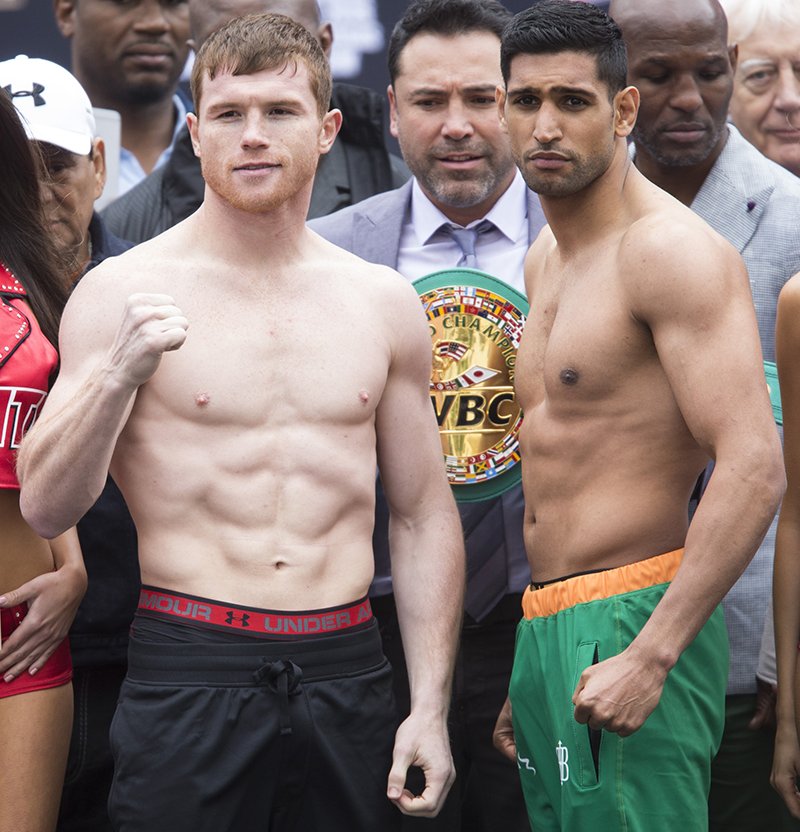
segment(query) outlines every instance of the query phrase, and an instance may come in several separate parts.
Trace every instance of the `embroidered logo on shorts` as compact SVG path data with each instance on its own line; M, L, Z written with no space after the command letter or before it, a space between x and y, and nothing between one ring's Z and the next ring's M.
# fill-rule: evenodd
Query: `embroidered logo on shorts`
M525 770L530 771L534 776L537 772L535 767L531 763L530 759L523 757L517 752L517 762L519 770Z
M568 748L559 741L555 749L557 757L559 769L560 782L562 785L569 780L570 772L568 763L569 757Z
M249 627L249 621L250 615L245 613L238 615L229 610L226 614L225 624L232 625L234 622L238 622L243 628Z

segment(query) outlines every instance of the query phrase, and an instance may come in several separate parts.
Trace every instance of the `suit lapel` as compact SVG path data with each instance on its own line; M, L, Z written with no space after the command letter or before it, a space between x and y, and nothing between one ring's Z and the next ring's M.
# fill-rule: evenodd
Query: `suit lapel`
M739 163L738 142L745 141L731 131L725 147L717 162L709 173L691 205L692 209L732 244L741 253L754 234L774 189L774 185L768 182L748 183L736 177L737 173L747 168L746 163Z
M355 212L353 223L352 252L370 262L386 265L392 268L397 268L399 248L403 224L410 204L412 186L410 180L400 188L369 201L364 210Z

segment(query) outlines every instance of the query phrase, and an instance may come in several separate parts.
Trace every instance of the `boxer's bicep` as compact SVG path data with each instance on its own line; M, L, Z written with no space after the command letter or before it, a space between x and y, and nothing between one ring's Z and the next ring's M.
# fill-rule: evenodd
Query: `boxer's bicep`
M430 385L432 358L431 344L425 317L417 296L410 290L393 304L394 326L391 331L391 357L385 388L376 412L378 462L390 510L398 516L412 515L447 481L435 417L430 398Z

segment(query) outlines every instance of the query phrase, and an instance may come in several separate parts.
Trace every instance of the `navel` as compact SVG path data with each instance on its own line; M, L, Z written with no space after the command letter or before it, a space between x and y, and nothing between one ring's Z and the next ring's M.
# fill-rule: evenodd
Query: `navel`
M577 384L580 377L578 371L572 368L565 368L560 373L559 377L562 383L571 386Z

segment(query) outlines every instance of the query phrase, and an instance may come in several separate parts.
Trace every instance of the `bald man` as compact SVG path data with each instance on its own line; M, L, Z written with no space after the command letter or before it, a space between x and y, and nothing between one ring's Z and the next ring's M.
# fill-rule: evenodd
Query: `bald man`
M777 301L781 287L800 267L800 238L796 230L800 207L800 184L790 173L765 158L726 121L732 91L737 54L735 46L729 46L726 19L716 0L676 0L668 5L658 0L613 0L610 11L623 30L628 52L628 81L640 90L641 102L632 149L636 167L652 181L690 207L736 247L746 263L757 314L762 351L767 363L775 360L774 336ZM769 785L773 738L771 726L765 726L764 709L775 679L768 662L763 662L761 682L756 679L762 635L771 638L770 590L775 531L774 521L752 563L723 601L732 651L726 699L726 727L722 745L713 767L710 801L710 829L728 832L798 829Z
M387 151L384 136L384 100L372 90L347 84L335 83L330 107L343 111L343 126L330 153L321 159L315 178L308 218L321 217L374 195L401 186L411 175L402 160ZM125 239L137 243L148 240L186 218L199 207L203 200L204 186L199 161L194 155L188 131L185 127L177 136L172 157L164 166L106 209L103 217L111 231ZM333 41L332 25L321 19L319 7L315 0L189 0L190 43L197 51L210 35L232 19L255 13L275 12L287 15L302 25L315 36L328 57Z

